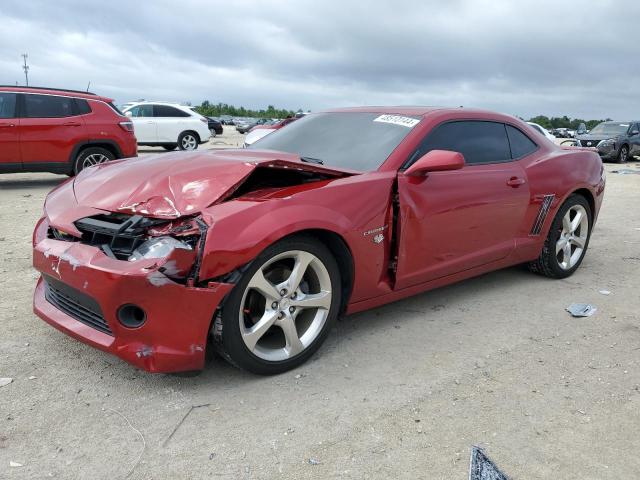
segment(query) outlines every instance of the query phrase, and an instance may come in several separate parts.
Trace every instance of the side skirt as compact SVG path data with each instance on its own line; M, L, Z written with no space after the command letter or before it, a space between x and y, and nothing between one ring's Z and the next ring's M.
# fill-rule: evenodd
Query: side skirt
M455 283L493 271L520 264L524 261L519 258L514 258L514 255L509 255L507 258L444 277L427 282L391 292L369 299L350 304L347 308L346 314L350 314L366 310L403 299L411 296Z

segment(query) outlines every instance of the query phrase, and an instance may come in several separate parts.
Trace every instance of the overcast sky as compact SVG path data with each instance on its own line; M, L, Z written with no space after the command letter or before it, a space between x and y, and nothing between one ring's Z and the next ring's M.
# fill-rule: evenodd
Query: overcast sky
M24 83L20 53L28 52L31 85L85 89L91 80L91 91L115 98L118 103L141 98L199 103L205 99L260 109L271 103L278 107L314 110L336 106L408 104L482 107L525 117L541 114L589 118L639 119L640 111L637 90L640 83L640 42L635 34L640 28L640 0L549 1L545 0L352 1L346 0L244 1L182 0L178 1L2 0L0 4L0 84Z

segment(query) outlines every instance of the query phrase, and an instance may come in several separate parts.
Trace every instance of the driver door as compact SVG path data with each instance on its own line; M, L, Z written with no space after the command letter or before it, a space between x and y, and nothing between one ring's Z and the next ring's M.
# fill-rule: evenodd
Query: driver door
M135 135L138 143L154 143L158 141L157 128L157 122L153 113L154 106L149 104L142 104L131 108L128 112L134 124Z
M514 250L516 236L529 204L529 189L525 171L512 157L507 128L515 130L529 142L529 154L537 149L537 145L519 130L501 123L480 121L458 121L442 124L429 133L413 157L414 160L431 150L447 150L461 152L465 158L465 166L458 170L433 172L421 177L405 176L401 171L398 176L399 208L399 238L396 288L401 289L450 275L503 259Z

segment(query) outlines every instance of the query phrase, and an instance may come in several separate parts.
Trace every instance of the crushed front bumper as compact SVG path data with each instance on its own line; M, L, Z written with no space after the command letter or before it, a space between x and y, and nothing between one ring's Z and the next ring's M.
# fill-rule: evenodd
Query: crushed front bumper
M198 370L204 368L205 352L209 330L215 309L234 285L223 283L209 283L207 288L190 287L173 281L160 272L157 260L130 262L112 259L97 248L77 242L67 242L44 237L35 243L33 251L33 265L42 275L38 281L34 295L34 312L52 326L83 342L107 352L149 372L172 372ZM55 284L70 287L66 292L77 292L78 302L91 298L107 327L99 330L82 319L82 307L73 305L74 298L64 297L69 307L63 310L46 297L46 278ZM126 304L138 305L146 312L146 321L137 328L127 328L117 320L117 309Z

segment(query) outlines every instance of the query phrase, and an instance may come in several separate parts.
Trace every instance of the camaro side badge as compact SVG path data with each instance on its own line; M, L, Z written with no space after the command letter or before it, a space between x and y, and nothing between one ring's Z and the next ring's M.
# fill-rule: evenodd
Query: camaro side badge
M388 225L383 225L385 226L380 227L370 230L364 232L362 236L367 236L374 235L372 239L372 240L375 244L379 244L384 240L384 236L383 232L388 228Z

